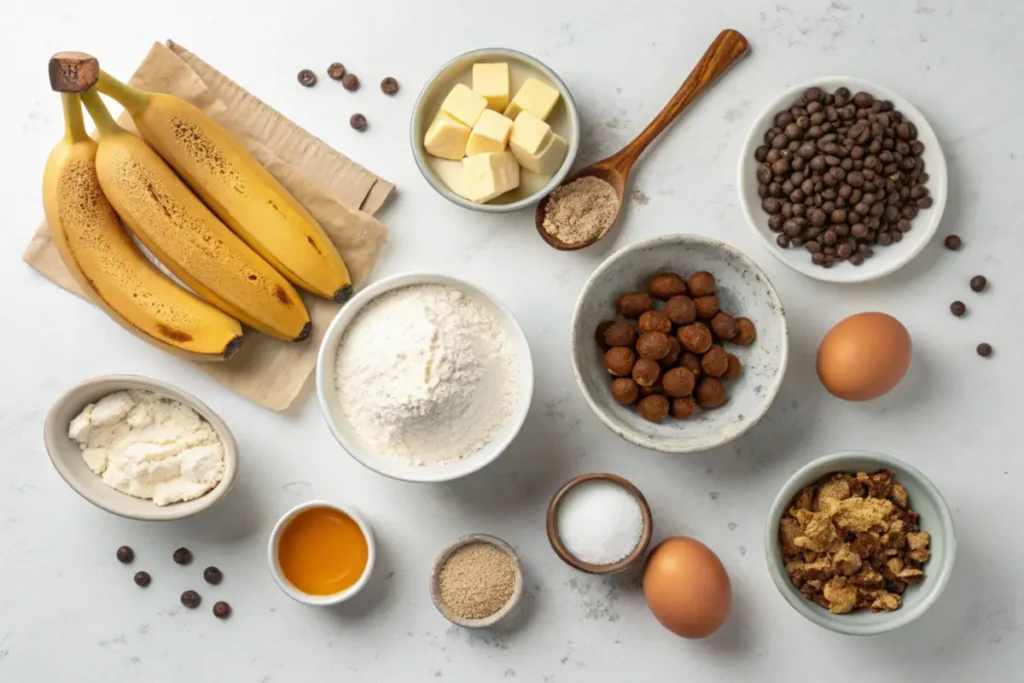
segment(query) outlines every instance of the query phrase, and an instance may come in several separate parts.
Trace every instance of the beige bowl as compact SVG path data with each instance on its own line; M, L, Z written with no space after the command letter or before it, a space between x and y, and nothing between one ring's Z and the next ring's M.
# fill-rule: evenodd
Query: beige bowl
M236 477L238 462L237 445L231 432L224 421L196 397L161 381L133 375L103 375L86 380L65 391L55 402L47 415L44 425L44 443L52 463L63 479L81 496L98 507L122 517L146 521L163 521L179 519L193 515L213 505L228 493ZM109 487L86 466L79 447L68 436L69 423L86 406L113 392L130 389L147 390L179 401L192 408L213 427L224 444L225 458L225 471L220 483L200 498L161 507L149 500L134 497Z
M486 534L471 534L458 539L445 548L435 561L432 571L430 589L432 600L438 611L453 624L467 628L487 628L497 624L513 612L520 601L523 593L524 580L521 562L512 547L500 538ZM450 557L461 548L478 543L489 544L508 554L514 563L515 581L512 595L504 606L494 614L480 619L465 619L451 612L441 598L440 579L441 570Z

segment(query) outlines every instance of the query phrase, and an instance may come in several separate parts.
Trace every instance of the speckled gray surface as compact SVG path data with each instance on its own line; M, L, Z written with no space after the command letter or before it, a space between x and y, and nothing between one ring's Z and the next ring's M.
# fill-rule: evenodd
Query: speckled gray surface
M784 308L766 275L746 256L720 241L693 235L667 235L626 247L601 264L583 287L572 324L571 349L575 375L591 408L613 432L640 446L672 453L687 453L709 449L727 443L754 425L766 413L781 384L788 357L788 340ZM615 301L629 291L646 291L649 278L656 273L677 272L685 278L697 271L708 271L716 278L716 290L721 310L753 320L758 338L748 347L728 343L725 348L739 358L744 369L738 379L725 383L728 402L715 410L701 410L687 421L669 417L657 424L641 418L632 407L620 406L610 395L611 377L603 365L603 353L594 340L594 332L601 321L615 319Z

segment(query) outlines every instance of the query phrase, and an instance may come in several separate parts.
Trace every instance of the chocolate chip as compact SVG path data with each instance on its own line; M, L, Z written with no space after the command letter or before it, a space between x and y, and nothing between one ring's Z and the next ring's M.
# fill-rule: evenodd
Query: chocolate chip
M116 556L119 562L126 564L131 563L134 559L134 553L131 547L125 546L120 546L116 552Z
M213 585L217 585L221 583L223 579L223 574L217 567L211 566L205 569L203 573L204 580L208 583Z
M978 275L971 278L970 283L970 288L975 292L980 292L984 290L987 286L987 281L986 276Z
M358 89L360 84L358 77L352 73L346 73L341 80L344 88L350 91L354 91Z
M151 582L151 577L149 573L144 571L139 571L134 575L133 579L135 584L140 587L147 587Z
M174 562L180 565L187 565L192 562L193 556L191 552L187 548L181 547L174 551L173 556L172 555Z
M317 81L315 73L308 69L303 69L298 73L297 77L300 84L306 87L311 87L315 85Z
M226 601L217 601L213 607L213 612L214 616L220 619L226 619L231 613L231 607Z
M350 116L350 126L354 129L361 132L366 130L368 124L364 114L357 113Z
M985 357L989 357L992 353L993 350L990 344L986 343L981 343L977 346L976 350L979 356Z
M327 72L330 78L337 81L342 79L346 75L346 70L343 64L339 62L335 62L328 67Z
M399 90L399 83L394 77L385 77L381 82L380 86L383 93L390 96L395 95Z
M190 609L196 609L201 603L201 597L195 590L186 590L181 594L180 601L186 607Z
M964 303L960 301L955 301L951 303L950 308L952 314L958 317L962 317L966 312L966 307Z

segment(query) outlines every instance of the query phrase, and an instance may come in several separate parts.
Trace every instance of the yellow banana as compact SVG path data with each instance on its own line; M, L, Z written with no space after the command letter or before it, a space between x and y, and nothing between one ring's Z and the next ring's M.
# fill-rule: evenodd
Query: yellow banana
M65 135L50 154L44 174L43 193L45 214L58 252L71 274L93 302L129 331L158 346L196 360L222 360L231 356L242 345L242 329L239 322L185 290L157 269L142 253L124 230L114 210L102 192L95 169L97 144L85 131L78 94L64 93Z
M188 102L171 95L145 92L132 88L101 71L95 88L121 102L131 115L140 134L230 228L294 284L312 293L342 303L352 295L352 283L344 262L323 229L301 204L217 121Z
M308 313L299 295L287 280L225 226L184 184L149 145L114 122L94 88L80 95L100 132L96 157L96 171L102 189L118 214L140 241L175 275L210 303L255 329L282 339L300 341L308 336L311 326Z

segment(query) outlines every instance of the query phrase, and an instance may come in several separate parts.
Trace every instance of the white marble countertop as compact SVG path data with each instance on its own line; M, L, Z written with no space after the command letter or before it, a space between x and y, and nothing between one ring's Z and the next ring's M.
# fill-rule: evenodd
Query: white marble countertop
M716 3L522 0L507 5L439 0L428 2L261 2L180 0L169 5L54 0L8 6L0 28L0 46L8 71L0 127L4 132L0 285L6 305L0 404L0 681L447 681L792 680L981 681L1012 680L1024 667L1024 554L1016 509L1024 479L1011 424L1020 419L1021 333L1024 237L1020 195L1024 6L1017 2L797 0ZM129 74L153 41L169 37L185 45L327 142L397 184L400 190L381 215L393 236L375 277L420 267L460 275L495 291L518 316L533 346L537 383L533 407L521 436L500 460L478 475L449 485L405 485L370 473L344 454L330 436L308 389L289 413L273 414L226 392L196 368L133 339L97 311L40 278L19 257L40 216L39 185L46 154L62 132L58 99L46 87L45 60L58 49L87 49L116 74ZM567 331L576 296L589 273L614 249L650 236L681 231L717 236L745 251L769 273L787 307L792 338L789 373L768 417L741 440L712 452L681 458L646 452L618 440L593 417L571 377ZM862 286L827 286L789 272L753 238L738 208L734 172L742 141L755 114L777 90L815 75L851 74L889 85L925 112L946 148L951 195L940 234L962 234L965 250L950 254L938 240L895 276ZM636 168L635 188L613 241L579 253L555 253L535 235L530 213L490 217L456 208L434 193L418 174L408 149L407 120L420 84L442 61L469 49L500 44L534 54L559 72L577 97L585 128L581 163L622 147L661 108L720 28L745 32L755 51L676 123ZM877 449L907 459L933 478L953 510L960 544L954 574L942 599L918 622L881 638L845 638L819 629L788 608L767 576L762 539L765 510L792 471L817 455L849 448ZM42 449L42 417L61 389L87 376L115 371L170 380L204 399L232 425L244 457L236 489L215 511L181 523L145 524L118 519L83 502L56 474ZM616 472L634 480L651 501L659 534L693 534L717 551L732 577L736 604L726 628L705 642L679 640L655 623L634 583L579 575L561 563L548 546L542 523L548 498L567 477L592 469ZM267 534L280 512L311 497L351 501L371 518L381 547L376 579L360 598L338 609L314 609L291 602L273 584L264 560ZM453 537L476 531L498 534L519 549L528 573L526 611L517 627L484 636L453 628L433 609L426 586L432 558ZM827 395L814 376L813 356L820 337L839 318L861 310L883 310L900 317L914 336L916 355L909 375L897 390L874 403L846 404ZM226 623L178 605L181 590L204 587L198 574L209 563L223 568L226 579L206 600L228 599L236 612ZM294 74L341 60L365 82L356 96L332 87L301 89ZM394 101L380 95L375 84L389 74L404 86ZM186 571L169 557L181 544L193 549L197 562ZM133 569L117 564L113 550L125 542L138 552ZM360 136L346 124L353 111L363 111L372 127ZM966 280L980 272L992 282L984 296L969 292ZM153 586L140 592L130 578L141 567L154 574ZM958 298L968 302L970 316L956 320L947 305ZM982 340L996 351L985 361L973 349Z

